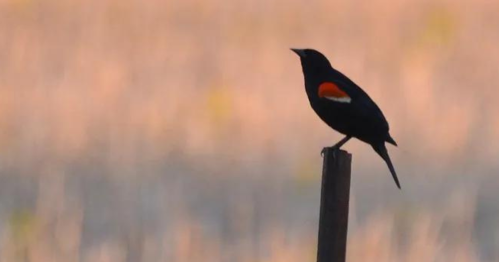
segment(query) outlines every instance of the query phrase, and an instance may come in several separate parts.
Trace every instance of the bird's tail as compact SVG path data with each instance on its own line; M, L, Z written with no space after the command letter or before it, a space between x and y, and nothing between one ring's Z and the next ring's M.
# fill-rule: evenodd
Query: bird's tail
M397 144L395 140L389 135L391 134L388 134L386 139L385 141L395 146L397 146Z
M381 156L386 163L398 188L401 189L401 187L396 173L390 158L389 156L384 142L380 142L382 143L374 144L372 145L373 149Z

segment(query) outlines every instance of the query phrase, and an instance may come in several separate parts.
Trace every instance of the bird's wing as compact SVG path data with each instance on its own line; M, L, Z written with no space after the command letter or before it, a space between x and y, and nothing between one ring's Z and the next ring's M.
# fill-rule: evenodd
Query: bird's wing
M349 113L349 117L358 121L351 121L360 125L359 128L368 128L371 130L375 130L383 135L388 132L389 126L387 121L382 112L375 102L370 98L368 94L364 92L361 88L352 81L347 78L335 82L338 86L347 92L352 99L351 104L348 111Z

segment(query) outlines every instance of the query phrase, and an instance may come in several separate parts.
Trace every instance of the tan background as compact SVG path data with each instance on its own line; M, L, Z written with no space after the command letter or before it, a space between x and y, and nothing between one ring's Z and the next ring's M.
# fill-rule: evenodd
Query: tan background
M366 144L353 140L344 147L354 154L348 261L497 261L499 257L499 192L499 105L496 101L499 76L499 1L391 1L385 0L363 1L241 1L157 1L108 0L104 1L0 0L0 261L287 261L314 261L321 163L320 148L341 139L315 116L306 101L299 59L288 48L313 47L325 53L334 65L363 87L384 111L400 148L389 147L404 190L398 192L385 165Z

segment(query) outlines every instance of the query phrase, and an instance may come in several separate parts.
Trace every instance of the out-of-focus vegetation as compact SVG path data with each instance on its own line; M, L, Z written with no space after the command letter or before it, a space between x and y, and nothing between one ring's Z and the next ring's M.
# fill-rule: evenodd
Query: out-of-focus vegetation
M498 261L499 181L499 106L496 102L499 58L499 2L483 1L296 1L140 1L0 0L0 261L252 261L273 262L314 261L315 256L322 147L334 143L341 137L323 124L309 108L304 92L300 64L288 47L313 47L327 54L333 65L354 79L376 100L391 123L391 132L400 146L389 149L399 174L404 191L398 192L383 162L366 145L354 140L344 147L354 154L348 261Z

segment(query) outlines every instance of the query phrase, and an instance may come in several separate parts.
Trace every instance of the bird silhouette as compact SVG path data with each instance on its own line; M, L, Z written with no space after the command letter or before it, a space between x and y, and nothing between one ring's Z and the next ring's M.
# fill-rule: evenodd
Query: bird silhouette
M390 158L384 142L397 146L395 140L390 136L388 123L380 109L372 99L356 84L342 73L332 67L327 58L321 53L312 49L291 49L300 57L305 83L305 88L311 107L322 120L330 127L346 136L333 146L334 149L339 149L348 141L353 137L371 145L374 150L386 163L398 188L401 188L397 175Z

